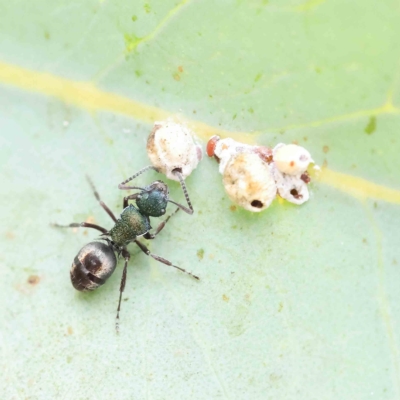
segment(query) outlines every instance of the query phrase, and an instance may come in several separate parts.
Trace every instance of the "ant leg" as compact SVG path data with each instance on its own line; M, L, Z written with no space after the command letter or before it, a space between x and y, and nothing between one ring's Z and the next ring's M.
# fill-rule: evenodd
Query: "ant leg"
M86 175L86 178L88 182L92 189L93 193L95 197L98 201L100 205L107 213L113 220L115 222L117 222L117 220L115 216L111 210L108 207L101 199L93 183L88 175Z
M198 280L200 279L199 277L184 269L175 265L174 265L169 261L157 255L151 253L147 247L136 239L135 238L135 242L139 247L146 255L150 256L156 260L169 266L176 268L185 273L192 276L194 278Z
M165 226L171 217L177 213L180 209L181 208L177 208L174 212L167 217L164 221L160 223L156 229L157 230L153 233L148 232L145 234L143 236L144 239L151 240L155 238L161 231Z
M133 200L137 198L137 195L138 197L140 193L134 193L136 194L132 194L128 196L124 197L123 202L123 208L125 209L128 205L128 200Z
M124 248L123 248L121 253L124 258L125 258L125 262L121 280L120 287L120 292L118 305L116 319L116 332L119 333L119 314L121 307L122 294L124 290L126 282L127 274L127 268L128 262L130 258L130 253Z
M150 169L152 169L157 172L159 172L158 169L151 165L143 168L129 178L124 181L118 185L118 188L122 190L136 189L143 190L145 190L142 188L133 186L133 187L126 186L126 184L139 176L143 173Z
M172 171L178 178L182 188L186 200L189 207L189 208L186 207L172 200L167 200L170 202L176 205L184 211L189 214L192 215L194 211L189 196L187 192L186 185L182 176L181 172L177 170Z
M73 223L66 225L61 225L56 223L52 223L51 226L59 228L68 228L81 227L85 227L95 229L105 234L108 232L106 229L98 225L85 222L80 222L82 223Z

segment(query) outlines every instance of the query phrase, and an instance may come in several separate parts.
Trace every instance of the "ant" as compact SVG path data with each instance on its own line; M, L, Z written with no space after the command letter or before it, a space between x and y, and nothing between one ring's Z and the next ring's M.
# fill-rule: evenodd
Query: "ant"
M181 270L199 281L199 277L174 264L162 257L154 254L142 243L137 239L141 237L150 240L155 238L159 234L171 217L181 209L189 214L194 212L182 177L178 171L180 180L189 208L182 205L170 199L168 186L163 182L158 180L145 187L128 187L124 185L149 169L158 170L152 166L144 168L127 180L120 184L119 188L126 190L131 189L136 189L140 191L123 198L123 210L118 220L115 215L101 199L92 181L87 176L87 179L95 197L101 206L115 223L112 229L108 230L98 225L86 222L76 223L71 223L67 225L53 224L54 227L65 228L82 227L96 229L102 233L100 240L104 240L106 242L91 242L82 247L74 259L70 271L71 283L77 291L92 291L103 285L116 268L117 260L115 253L122 256L125 260L120 286L120 291L116 319L116 331L119 332L119 314L121 307L122 294L125 287L127 276L127 267L130 257L127 245L133 242L147 255L162 263ZM151 227L149 217L158 217L165 214L168 201L175 204L178 208L162 222L157 227L154 233L150 232ZM135 200L137 207L127 203L130 200Z

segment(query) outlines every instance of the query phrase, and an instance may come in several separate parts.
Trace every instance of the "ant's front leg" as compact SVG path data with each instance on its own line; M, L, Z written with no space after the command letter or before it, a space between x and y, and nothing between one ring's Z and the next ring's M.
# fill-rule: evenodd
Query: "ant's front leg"
M141 193L137 193L124 197L123 202L123 209L125 209L128 205L128 201L131 200L135 200L140 194Z
M167 217L164 221L159 224L154 233L147 232L147 233L143 235L143 238L148 240L152 240L153 239L160 233L167 223L171 217L177 213L180 209L181 208L177 208L174 212Z
M86 175L86 178L88 182L92 189L94 195L97 200L102 208L103 208L112 219L115 223L117 220L114 214L105 203L101 200L100 196L95 187L92 181L88 175Z

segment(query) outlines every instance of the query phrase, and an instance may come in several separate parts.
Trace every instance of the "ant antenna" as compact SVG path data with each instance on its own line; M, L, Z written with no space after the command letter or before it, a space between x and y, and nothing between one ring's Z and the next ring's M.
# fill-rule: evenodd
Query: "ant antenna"
M135 174L130 177L118 185L118 188L124 190L131 189L135 189L144 190L143 188L137 187L129 187L129 188L125 186L126 184L140 175L150 169L152 169L157 172L159 172L158 169L151 165L145 167L140 170Z
M183 178L181 171L178 167L177 169L173 170L173 174L177 177L179 181L189 208L186 207L172 200L168 199L168 201L174 204L187 213L191 215L194 213L194 210L187 191L186 185ZM160 171L155 167L150 165L143 168L133 175L118 185L118 189L125 190L135 189L139 190L146 191L146 189L141 187L135 186L127 186L126 184L145 172L151 169L159 173ZM124 198L127 200L129 198Z

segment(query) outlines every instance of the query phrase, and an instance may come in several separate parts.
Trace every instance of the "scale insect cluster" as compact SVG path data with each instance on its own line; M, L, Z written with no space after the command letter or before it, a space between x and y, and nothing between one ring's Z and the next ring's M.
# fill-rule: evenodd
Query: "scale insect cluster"
M219 171L222 175L223 183L225 190L232 201L249 211L258 212L268 208L277 195L294 204L302 204L309 199L309 194L307 184L311 181L307 171L309 164L314 162L306 149L300 146L292 144L287 145L280 143L272 149L265 146L254 146L238 142L230 138L221 139L217 136L212 136L207 143L207 153L209 157L213 157L219 162Z
M179 124L169 119L168 120L155 122L153 129L148 138L147 145L147 154L152 164L157 170L165 175L169 179L179 181L175 171L180 172L183 179L186 179L198 165L202 158L202 150L200 145L196 143L194 132L190 130L186 125Z

